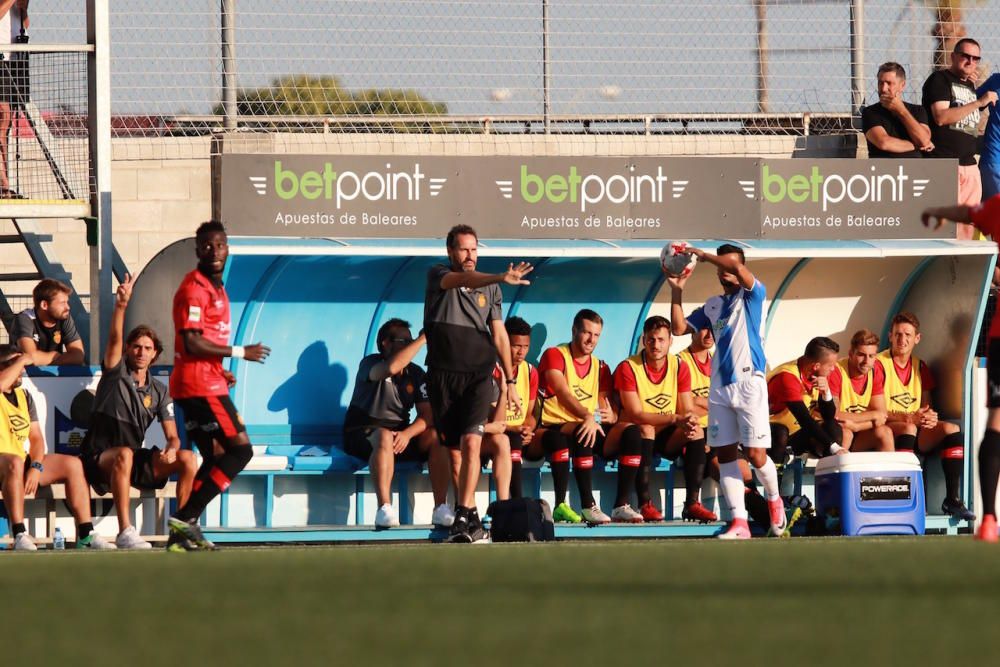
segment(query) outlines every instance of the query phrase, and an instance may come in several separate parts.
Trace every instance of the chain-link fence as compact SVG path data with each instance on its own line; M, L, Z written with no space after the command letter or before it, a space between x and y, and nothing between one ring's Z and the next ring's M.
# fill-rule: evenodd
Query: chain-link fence
M884 60L900 61L909 73L908 101L918 101L920 84L935 65L937 52L965 34L980 39L987 60L1000 50L1000 7L992 2L885 0L623 0L615 1L565 0L181 0L166 5L152 0L112 1L112 100L116 136L203 136L224 128L308 133L623 134L793 134L843 132L851 127L851 114L862 99L874 100L875 69ZM47 42L82 41L85 22L83 2L66 0L33 4L32 39ZM201 156L209 149L207 141L176 141L168 157Z

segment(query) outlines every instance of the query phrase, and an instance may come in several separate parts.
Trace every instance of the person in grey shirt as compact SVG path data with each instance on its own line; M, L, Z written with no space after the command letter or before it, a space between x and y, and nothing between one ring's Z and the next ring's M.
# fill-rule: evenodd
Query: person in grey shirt
M31 355L35 366L56 365L78 365L84 363L84 347L70 312L69 299L72 289L67 285L50 277L40 281L32 291L34 308L24 310L16 316L10 333L11 341L23 352Z
M164 348L154 330L143 325L134 328L123 342L124 320L133 285L131 277L127 275L118 287L108 340L102 364L102 375L96 390L90 427L81 446L81 456L88 481L100 493L107 493L110 486L120 526L116 544L121 549L151 549L151 544L142 538L131 523L129 514L130 488L162 489L171 475L177 474L177 500L182 506L190 495L196 472L196 457L191 450L182 450L174 415L174 406L166 386L152 377L149 370ZM160 421L167 443L165 450L143 448L144 434L155 418Z
M426 341L423 334L413 339L409 322L394 317L383 324L375 336L379 352L364 357L360 362L353 394L345 419L344 430L344 450L350 455L368 461L378 501L375 524L378 529L399 526L399 518L391 503L391 487L396 461L429 461L429 470L435 502L435 519L441 521L439 508L446 505L449 478L447 453L437 440L429 405L424 371L412 361ZM416 407L416 418L411 421L409 417Z

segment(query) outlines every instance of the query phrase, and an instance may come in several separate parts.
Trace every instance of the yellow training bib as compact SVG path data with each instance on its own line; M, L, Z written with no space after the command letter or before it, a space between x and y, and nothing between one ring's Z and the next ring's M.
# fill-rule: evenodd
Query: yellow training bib
M789 409L785 407L779 412L770 416L770 422L774 424L781 424L787 427L790 436L800 430L801 426ZM804 391L803 400L806 407L817 421L821 418L816 410L819 397L819 389L814 385L811 391ZM802 382L796 360L782 365L775 369L768 377L768 382L782 372L792 375L797 381Z
M911 370L909 382L904 384L899 378L891 355L891 351L887 349L877 355L876 359L881 363L885 373L885 384L884 391L889 412L916 413L921 406L922 385L920 370L920 360L915 356L911 356Z
M13 392L17 399L18 405L14 405L4 396L0 396L0 454L10 454L18 456L23 459L26 455L24 444L28 437L30 428L30 417L28 407L28 400L24 388L18 387Z
M586 376L581 378L577 375L568 343L557 347L563 357L565 366L565 376L570 390L577 399L591 414L597 410L599 395L600 362L597 357L592 355L589 370ZM546 396L542 402L542 425L549 425L579 422L582 420L561 405L557 396Z
M689 369L691 378L691 389L693 396L708 399L710 388L710 372L706 374L702 372L694 356L687 347L678 354L680 360L684 361ZM708 426L708 418L707 414L699 418L699 423L703 428ZM708 361L711 362L713 352L709 351Z
M873 370L868 370L864 392L859 394L854 388L848 373L848 359L843 359L838 362L837 370L841 373L841 388L839 398L839 409L843 411L858 414L868 411L871 400L873 388Z
M667 355L667 366L663 379L658 383L654 383L647 374L644 362L644 353L641 352L630 357L626 360L632 370L636 380L637 390L643 412L657 414L671 414L676 413L678 405L677 396L677 387L678 361L674 355Z

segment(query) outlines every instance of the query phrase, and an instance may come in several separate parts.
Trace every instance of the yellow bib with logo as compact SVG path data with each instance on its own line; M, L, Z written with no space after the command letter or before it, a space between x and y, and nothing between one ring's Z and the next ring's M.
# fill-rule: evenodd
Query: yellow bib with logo
M508 406L506 413L506 424L509 426L519 426L523 424L525 420L528 407L530 386L530 366L527 361L522 361L516 371L516 382L513 386L519 397L522 410L517 416ZM512 388L509 384L508 391Z
M789 409L785 407L782 411L770 416L770 423L786 425L790 436L802 428ZM806 407L817 421L820 419L817 409L819 394L818 388L814 385L811 391L805 391L803 395L803 401ZM782 372L792 375L798 382L802 382L796 360L782 365L772 371L768 378L768 382Z
M690 372L692 396L708 399L710 388L710 374L703 374L693 355L687 347L679 353L678 357L685 362ZM708 423L708 417L706 413L699 420L699 424L703 427L707 427ZM709 351L708 361L711 362L713 352Z
M591 356L590 367L586 376L581 378L577 375L568 343L557 347L563 357L565 366L565 376L570 390L580 403L591 413L595 412L598 406L600 373L600 360L595 356ZM547 396L542 403L542 424L546 426L557 424L572 423L580 422L582 420L561 405L557 396Z
M922 385L920 373L920 360L915 356L911 356L911 372L908 384L903 384L896 373L895 366L891 355L891 351L887 349L877 355L876 359L881 362L885 373L885 383L884 392L889 412L916 413L921 406Z
M866 383L864 391L860 394L855 390L848 373L848 359L843 359L838 362L837 370L841 373L841 388L839 398L839 410L847 412L857 414L867 411L871 401L873 385L873 370L869 370L866 377Z
M23 388L17 387L13 392L17 398L18 405L14 406L6 396L0 396L0 437L0 454L9 454L18 456L23 459L26 455L24 444L29 435L30 425L30 417L28 409L28 399Z
M641 352L626 359L633 372L636 382L638 394L643 412L657 414L674 414L677 410L677 387L678 361L674 355L667 355L667 367L662 380L658 383L654 383L647 374L644 362L644 354Z

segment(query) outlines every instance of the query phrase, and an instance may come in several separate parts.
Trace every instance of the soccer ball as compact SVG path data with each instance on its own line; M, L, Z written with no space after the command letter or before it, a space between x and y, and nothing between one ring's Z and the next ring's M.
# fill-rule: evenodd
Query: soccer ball
M666 244L662 249L660 255L661 264L664 270L670 277L681 278L689 276L692 272L697 261L697 257L692 254L687 254L682 251L690 246L686 242L680 241L673 241Z

